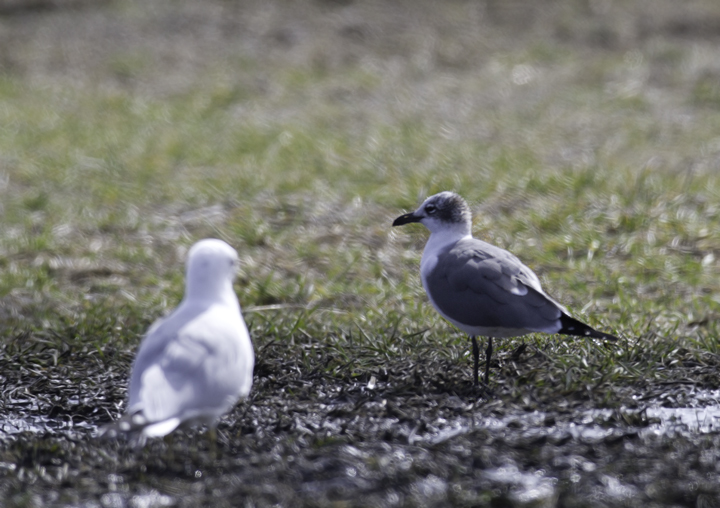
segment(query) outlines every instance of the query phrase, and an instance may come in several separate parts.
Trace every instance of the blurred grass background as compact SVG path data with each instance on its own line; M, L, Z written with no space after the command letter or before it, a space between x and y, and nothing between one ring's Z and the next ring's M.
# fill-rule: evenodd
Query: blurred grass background
M588 323L627 338L620 352L542 336L529 339L539 346L555 348L568 387L576 387L604 368L628 384L666 374L658 365L672 365L679 350L695 358L717 350L719 277L720 61L720 5L709 0L678 3L668 0L369 2L324 0L286 3L253 1L60 2L24 4L7 0L0 3L0 322L5 337L22 330L63 330L83 323L76 341L136 343L147 324L177 304L182 294L184 256L189 245L204 237L222 237L239 250L244 270L236 287L258 345L310 336L331 345L357 334L384 355L399 351L397 337L405 336L454 359L467 357L467 340L434 313L419 281L419 260L427 233L420 227L391 230L392 219L436 191L456 190L470 202L475 214L474 235L514 252L540 275L547 290ZM512 339L499 347L511 349L523 339ZM592 356L595 368L582 367Z

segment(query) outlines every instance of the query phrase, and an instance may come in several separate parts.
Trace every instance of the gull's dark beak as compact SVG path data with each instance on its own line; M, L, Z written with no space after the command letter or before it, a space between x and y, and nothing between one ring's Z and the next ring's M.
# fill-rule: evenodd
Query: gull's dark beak
M423 217L418 216L411 212L398 217L393 222L392 226L398 226L410 223L415 223L421 221Z

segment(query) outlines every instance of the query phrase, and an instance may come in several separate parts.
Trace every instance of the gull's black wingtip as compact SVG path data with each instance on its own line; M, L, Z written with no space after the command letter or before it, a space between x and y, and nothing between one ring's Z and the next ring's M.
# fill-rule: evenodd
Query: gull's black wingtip
M580 321L567 315L563 314L560 319L562 327L557 333L559 334L602 339L610 341L618 341L619 338L611 334L599 331Z

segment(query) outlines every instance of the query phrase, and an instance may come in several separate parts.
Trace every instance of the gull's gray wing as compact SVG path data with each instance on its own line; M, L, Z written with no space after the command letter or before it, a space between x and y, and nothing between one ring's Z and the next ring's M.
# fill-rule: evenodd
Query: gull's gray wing
M458 322L475 327L523 329L530 331L556 332L560 327L559 320L566 310L544 293L536 275L515 256L504 250L477 239L469 238L459 241L439 254L436 266L426 277L427 290L433 302L445 315Z

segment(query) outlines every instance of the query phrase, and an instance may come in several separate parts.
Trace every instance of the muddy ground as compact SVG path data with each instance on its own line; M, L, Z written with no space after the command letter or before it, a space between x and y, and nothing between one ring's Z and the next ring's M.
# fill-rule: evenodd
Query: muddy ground
M406 336L403 355L359 375L334 352L310 339L304 344L289 346L272 341L257 344L258 362L252 396L221 421L215 446L200 431L177 431L171 439L151 441L143 450L134 449L125 441L101 441L94 437L97 425L117 416L123 405L131 351L107 347L101 354L91 346L57 337L19 335L4 346L1 363L4 384L1 496L6 506L400 506L638 506L715 506L720 495L720 435L717 430L719 392L698 387L695 372L718 370L718 359L712 356L705 365L678 366L678 381L660 386L631 386L613 390L611 404L603 403L604 389L589 388L583 393L565 393L533 381L544 368L546 356L532 345L525 350L500 353L491 394L475 389L468 380L470 365L438 360L426 342ZM357 359L378 359L375 350L356 348ZM700 409L647 411L664 406ZM72 329L60 333L72 338Z

